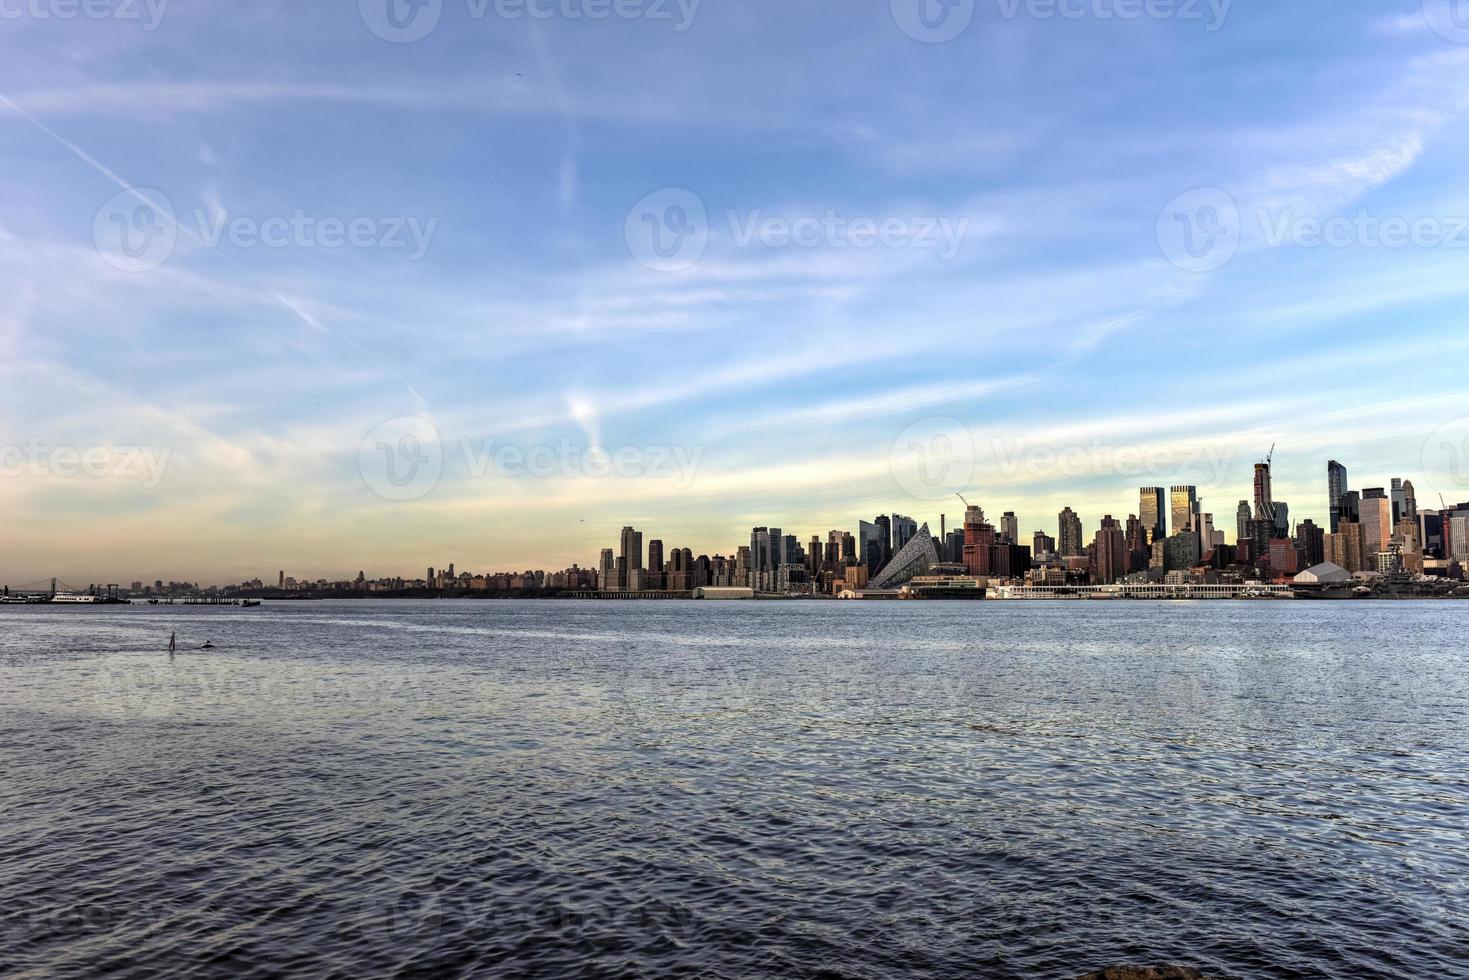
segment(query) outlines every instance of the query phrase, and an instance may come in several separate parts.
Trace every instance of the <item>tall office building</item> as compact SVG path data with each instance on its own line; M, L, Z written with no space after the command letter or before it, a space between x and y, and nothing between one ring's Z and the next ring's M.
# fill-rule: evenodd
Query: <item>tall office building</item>
M1360 506L1360 520L1363 536L1363 561L1366 571L1376 568L1376 556L1388 549L1392 533L1391 502L1384 488L1370 488L1363 491Z
M1033 537L1033 554L1037 557L1043 555L1056 553L1056 539L1046 534L1042 531L1035 531Z
M1018 530L1018 518L1014 512L1005 512L1001 518L1000 531L1001 536L1010 544L1018 544L1019 535Z
M1348 476L1346 468L1336 460L1330 460L1327 467L1329 515L1330 533L1335 534L1339 532L1340 521L1344 519L1342 515L1342 499L1348 490Z
M918 531L918 523L913 519L902 515L894 514L892 518L892 548L894 553L901 550Z
M873 575L889 560L893 553L891 519L886 515L878 515L874 521L878 528L878 540L880 548L880 554L878 560L872 568Z
M1058 541L1059 553L1064 557L1079 556L1085 554L1085 548L1083 544L1083 532L1081 520L1070 507L1066 507L1058 516Z
M1326 560L1324 529L1315 525L1313 521L1307 519L1298 526L1296 532L1296 546L1299 557L1298 565L1302 568L1310 568L1322 563Z
M1165 490L1161 487L1142 487L1140 491L1140 506L1139 517L1149 536L1149 543L1164 540L1167 535L1167 506Z
M1416 521L1419 513L1415 490L1411 481L1405 480L1402 486L1404 498L1404 519Z
M1182 531L1197 531L1197 516L1200 512L1196 486L1181 485L1171 487L1171 525L1175 534Z
M616 557L613 548L603 548L600 555L598 575L598 588L609 592L617 587L616 576Z
M629 526L625 526L621 532L621 545L618 584L619 589L627 589L641 578L640 574L643 568L643 548L642 533Z
M1200 540L1200 555L1206 554L1213 548L1214 534L1213 513L1200 514L1198 529Z
M1249 501L1241 500L1238 505L1236 517L1237 521L1237 530L1236 545L1247 543L1250 539L1249 525L1252 518L1252 510Z

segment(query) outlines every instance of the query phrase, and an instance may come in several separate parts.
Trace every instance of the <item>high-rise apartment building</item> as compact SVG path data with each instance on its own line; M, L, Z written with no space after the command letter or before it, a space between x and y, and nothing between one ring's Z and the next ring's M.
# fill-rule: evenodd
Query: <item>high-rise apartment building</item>
M1070 507L1065 507L1058 516L1058 542L1060 553L1063 557L1073 557L1085 554L1085 548L1083 542L1083 530L1081 520Z
M1270 462L1256 464L1254 470L1254 496L1253 519L1259 521L1273 521L1275 515L1272 491L1271 469Z

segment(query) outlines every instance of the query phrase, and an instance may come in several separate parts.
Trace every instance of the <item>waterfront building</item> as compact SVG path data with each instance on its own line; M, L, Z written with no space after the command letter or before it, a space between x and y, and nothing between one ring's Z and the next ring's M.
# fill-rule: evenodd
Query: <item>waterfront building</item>
M890 561L880 574L871 580L871 588L875 590L894 590L907 583L914 577L927 573L932 566L939 562L928 527L925 523L916 530L904 546L895 553Z

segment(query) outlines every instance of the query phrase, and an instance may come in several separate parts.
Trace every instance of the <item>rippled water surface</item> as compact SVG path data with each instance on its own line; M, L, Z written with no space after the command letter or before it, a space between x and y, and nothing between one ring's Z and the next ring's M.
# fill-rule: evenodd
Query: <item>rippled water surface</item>
M1454 603L643 603L398 601L270 603L258 609L0 607L0 973L24 976L302 975L1070 977L1116 962L1172 962L1245 977L1466 976L1469 953L1469 605Z

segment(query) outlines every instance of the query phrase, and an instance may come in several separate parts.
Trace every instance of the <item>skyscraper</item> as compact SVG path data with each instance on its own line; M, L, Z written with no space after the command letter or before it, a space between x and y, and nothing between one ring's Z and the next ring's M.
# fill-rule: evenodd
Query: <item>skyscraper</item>
M1270 462L1255 464L1254 481L1254 496L1253 519L1259 521L1274 521L1275 515L1272 492L1271 469Z
M1236 545L1243 544L1250 540L1249 524L1252 518L1252 510L1249 501L1240 500L1237 510L1237 532Z
M1410 480L1404 480L1402 487L1404 498L1404 519L1416 521L1419 513L1414 486Z
M617 566L615 554L613 548L603 548L600 555L598 588L602 590L609 591L617 588L616 573Z
M1174 533L1189 530L1197 531L1196 518L1199 512L1199 505L1196 486L1179 485L1171 487L1171 523Z
M1085 553L1082 524L1079 518L1070 507L1066 507L1058 516L1058 545L1060 553L1063 557L1079 556Z
M1140 491L1140 506L1139 517L1149 536L1149 543L1163 540L1167 535L1167 505L1164 487L1142 487Z
M1374 570L1377 555L1387 550L1390 543L1392 529L1390 500L1384 488L1370 488L1363 491L1360 506L1360 521L1363 531L1363 562L1366 570Z
M1100 528L1095 537L1095 563L1093 569L1093 580L1099 584L1113 584L1121 580L1127 571L1128 557L1125 535L1122 526L1110 515L1106 515L1102 520Z
M644 567L642 533L629 526L625 526L621 532L621 546L620 557L622 561L619 567L618 578L618 588L627 589L640 575L634 576L634 572L640 573Z
M1018 544L1018 518L1014 512L1005 512L1001 518L1000 532L1003 538L1010 544Z
M1348 476L1346 468L1336 460L1330 460L1327 466L1330 533L1335 534L1339 532L1339 526L1342 519L1341 502L1348 489Z
M1048 554L1054 554L1056 551L1056 539L1046 534L1042 531L1035 531L1033 537L1033 554L1037 557Z

